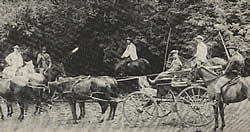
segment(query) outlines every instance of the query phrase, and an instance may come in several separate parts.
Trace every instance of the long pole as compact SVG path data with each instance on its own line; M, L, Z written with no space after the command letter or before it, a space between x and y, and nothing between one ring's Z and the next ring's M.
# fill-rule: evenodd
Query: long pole
M163 71L167 70L166 69L166 67L167 59L166 61L167 57L167 53L169 45L170 37L172 28L170 26L170 28L169 32L166 46L165 51L164 62Z
M230 56L227 49L225 45L225 43L222 37L221 32L219 32L219 35L222 42L222 44L226 53L228 61L230 58Z

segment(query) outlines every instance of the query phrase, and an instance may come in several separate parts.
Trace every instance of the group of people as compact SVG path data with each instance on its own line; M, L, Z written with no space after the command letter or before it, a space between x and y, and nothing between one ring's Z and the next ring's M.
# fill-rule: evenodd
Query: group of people
M21 69L24 65L24 61L22 56L21 49L18 45L17 45L13 47L14 51L8 55L5 59L6 63L7 63L7 67L3 70L3 74L4 74L8 77L6 78L11 78L15 77L19 69ZM38 72L42 74L48 70L52 66L52 62L50 56L46 51L46 47L44 46L43 46L40 53L37 56L37 64Z
M216 99L217 101L221 101L221 88L227 83L231 80L240 75L245 64L245 60L243 56L239 53L239 49L237 47L233 46L227 46L227 51L231 54L231 58L228 60L228 64L225 70L223 75L219 78L217 82L220 82L215 85L216 95ZM195 67L200 66L206 62L208 61L207 58L208 50L207 46L204 41L204 37L203 37L199 35L198 36L194 38L194 39L197 44L196 50L196 54L194 56ZM183 65L180 59L178 53L180 52L177 50L172 50L170 54L171 57L172 55L172 60L171 65L170 65L168 70L161 73L153 80L148 79L148 81L152 84L156 83L159 79L163 77L167 77L170 73L175 71L182 70L181 69ZM131 38L127 38L127 44L128 44L126 49L122 55L121 58L129 58L128 64L130 61L134 61L138 59L135 45L132 41Z
M226 68L223 76L219 78L220 82L225 82L216 84L216 88L217 98L219 101L221 98L221 87L225 84L227 83L228 79L229 78L233 79L234 77L239 76L241 72L245 62L244 57L237 51L240 50L236 47L229 46L231 47L227 47L227 48L231 54L231 58L228 60L228 64ZM12 71L5 73L10 77L11 77L15 76L16 72L24 65L24 62L22 56L20 52L20 47L17 45L13 47L14 51L8 55L5 59L8 65L9 66L5 69L9 69L6 71ZM203 63L207 62L207 58L208 50L207 46L204 42L204 38L202 36L198 35L198 36L194 38L195 42L197 43L196 54L194 55L195 65L198 66L202 65ZM163 77L166 76L171 72L181 70L181 69L183 65L180 59L178 53L180 52L177 50L172 50L170 54L172 56L172 60L171 65L170 65L168 70L161 73L153 80L148 79L150 83L153 84L158 80ZM43 74L47 70L51 67L52 63L50 56L46 51L46 47L44 46L43 45L41 53L38 54L37 58L37 62L36 62L38 67L39 73ZM126 50L124 52L121 57L121 58L125 58L127 59L126 64L130 64L128 62L135 61L138 59L136 47L131 38L129 36L127 39L126 37L127 46Z

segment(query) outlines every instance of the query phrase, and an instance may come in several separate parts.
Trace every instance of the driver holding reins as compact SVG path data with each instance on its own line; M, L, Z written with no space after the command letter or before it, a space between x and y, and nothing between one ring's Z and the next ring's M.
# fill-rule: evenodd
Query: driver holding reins
M224 75L220 77L215 85L216 99L218 102L222 102L222 98L221 91L222 87L226 86L227 82L228 83L232 80L240 75L244 66L245 66L245 60L243 56L239 53L239 49L237 47L233 46L228 46L227 48L229 51L231 55L231 58L229 59L228 64L224 72Z

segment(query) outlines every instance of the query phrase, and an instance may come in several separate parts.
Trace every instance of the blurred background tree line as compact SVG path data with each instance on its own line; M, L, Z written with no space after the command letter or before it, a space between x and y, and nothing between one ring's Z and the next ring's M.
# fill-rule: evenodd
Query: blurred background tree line
M135 44L136 44L139 57L146 58L151 63L154 73L160 72L163 68L165 49L170 29L171 27L171 33L168 52L171 50L176 49L180 51L180 55L188 59L194 54L196 46L192 39L197 35L204 36L209 47L209 57L225 57L225 55L221 40L217 33L221 32L224 40L226 44L232 44L240 46L241 49L246 51L250 45L250 3L246 0L2 0L0 3L0 61L4 62L4 58L12 51L12 47L17 44L22 47L25 60L31 59L35 62L38 53L42 45L45 45L55 64L62 62L65 66L68 75L73 76L82 74L101 75L112 75L114 66L120 59L119 58L126 47L124 39L128 36L132 37ZM78 46L79 50L72 55L71 51Z

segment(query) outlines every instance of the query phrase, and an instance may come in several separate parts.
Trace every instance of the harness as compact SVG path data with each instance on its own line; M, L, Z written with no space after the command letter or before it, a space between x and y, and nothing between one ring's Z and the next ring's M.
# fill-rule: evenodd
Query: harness
M242 77L238 76L236 77L232 79L231 79L221 86L220 90L221 88L221 92L223 88L228 85L229 86L231 86L237 84L238 80ZM224 73L223 75L216 77L206 81L203 82L206 83L207 83L215 80L223 76L225 76Z

